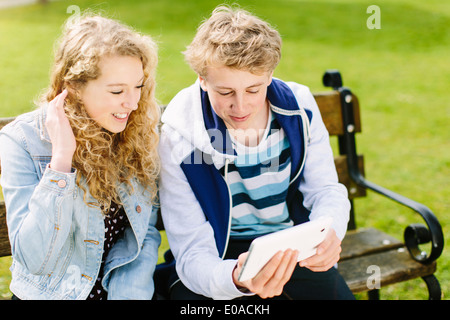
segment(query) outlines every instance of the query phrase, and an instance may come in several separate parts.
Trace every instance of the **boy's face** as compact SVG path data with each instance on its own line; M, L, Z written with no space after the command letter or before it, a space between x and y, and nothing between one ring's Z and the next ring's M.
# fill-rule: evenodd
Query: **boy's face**
M272 80L272 72L267 72L262 75L256 75L249 72L223 66L221 67L207 67L207 77L199 77L202 90L207 91L212 106L217 115L224 121L228 129L239 129L243 130L252 129L258 130L266 128L268 112L269 105L266 99L267 88L270 84Z

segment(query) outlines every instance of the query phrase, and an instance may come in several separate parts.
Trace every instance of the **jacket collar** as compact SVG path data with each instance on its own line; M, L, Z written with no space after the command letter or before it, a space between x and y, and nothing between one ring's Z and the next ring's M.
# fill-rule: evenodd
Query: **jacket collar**
M51 143L51 142L45 123L47 115L47 110L48 104L44 104L40 106L38 114L38 119L37 124L40 135L41 140L47 141L47 142Z

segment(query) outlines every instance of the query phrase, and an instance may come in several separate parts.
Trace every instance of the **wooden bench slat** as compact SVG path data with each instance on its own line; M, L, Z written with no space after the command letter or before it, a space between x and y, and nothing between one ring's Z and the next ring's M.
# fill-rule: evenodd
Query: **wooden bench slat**
M336 135L343 135L344 133L343 123L342 116L342 109L341 105L339 92L335 91L325 92L314 93L313 95L317 103L320 110L323 121L328 131L331 136ZM354 116L355 132L361 132L361 127L359 107L359 103L357 98L354 94L352 99L354 108Z
M10 117L8 118L0 118L0 129L1 129L7 124L15 119L15 117Z
M11 255L11 250L8 236L6 220L6 210L4 201L0 201L0 257L7 256Z
M356 184L351 178L349 174L347 160L347 156L343 155L337 155L334 159L336 170L339 178L339 182L343 184L347 188L348 192L348 196L350 200L359 197L366 197L366 189ZM358 166L360 171L364 176L364 159L362 155L358 155Z
M361 229L347 231L346 235L342 243L342 249L340 261L356 257L399 248L404 246L402 242L395 238L385 233L373 228L359 228Z
M8 118L0 118L0 130L6 125L11 122L16 118L14 117L10 117ZM1 160L0 162L0 175L1 173Z
M345 260L338 263L338 269L353 293L368 291L367 281L370 277L376 275L369 269L368 271L369 266L375 266L379 267L380 275L380 281L381 287L391 284L409 280L433 274L436 269L436 261L428 265L422 264L412 259L406 247L401 247L403 248L391 250L384 252Z

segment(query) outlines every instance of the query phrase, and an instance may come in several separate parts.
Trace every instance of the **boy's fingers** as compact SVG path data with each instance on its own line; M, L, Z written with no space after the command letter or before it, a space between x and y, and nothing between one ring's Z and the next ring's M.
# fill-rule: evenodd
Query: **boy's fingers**
M283 256L283 252L279 251L278 253L274 255L271 259L255 277L253 280L253 283L258 286L259 285L263 286L272 278L274 274L277 270L282 260Z
M298 253L296 251L288 250L284 252L280 252L278 256L271 266L267 265L268 268L265 273L266 277L259 279L263 282L263 286L260 294L259 295L264 298L276 296L281 294L284 286L289 280L296 265L297 257Z
M290 279L296 265L298 255L298 251L296 251L288 250L285 254L283 260L280 264L280 266L277 271L278 275L276 275L276 278L279 279L279 284L283 287L286 282Z

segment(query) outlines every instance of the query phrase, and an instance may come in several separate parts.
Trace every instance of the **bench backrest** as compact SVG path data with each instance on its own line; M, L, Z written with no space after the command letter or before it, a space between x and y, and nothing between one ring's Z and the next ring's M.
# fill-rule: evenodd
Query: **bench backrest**
M2 201L0 201L0 257L9 255L11 254L10 245L9 241L8 236L6 221L6 212L5 203ZM8 123L12 121L15 118L0 118L0 129ZM1 173L1 158L0 160L0 175Z
M364 188L358 186L351 178L349 173L348 158L348 147L346 147L342 140L346 133L350 131L353 133L357 132L361 132L360 116L358 99L355 95L351 94L351 99L347 96L347 100L351 100L352 107L352 119L345 121L344 118L343 104L344 104L342 92L336 90L327 92L315 93L314 96L321 112L322 117L326 127L331 137L337 136L339 143L339 154L335 156L335 163L340 182L347 187L349 198L352 202L353 208L353 198L365 196L366 192ZM0 200L0 256L10 255L10 246L8 238L6 223L6 210L4 202ZM357 155L357 162L360 172L364 173L363 164L363 156ZM0 129L15 118L0 118ZM349 229L355 229L354 217L352 208L349 225ZM0 160L0 175L1 173L1 158ZM350 121L351 125L345 124Z
M339 139L344 136L345 132L350 128L345 128L343 118L343 112L341 100L341 94L335 90L334 91L314 94L315 99L318 105L325 125L329 133L330 137L336 136ZM339 153L334 159L340 182L346 186L349 194L349 199L352 199L366 195L366 191L364 188L357 186L350 177L347 162L347 152L339 140ZM350 129L355 133L361 132L361 126L359 104L357 97L352 93L353 117L354 126ZM363 171L363 155L358 155L358 165L362 173Z

